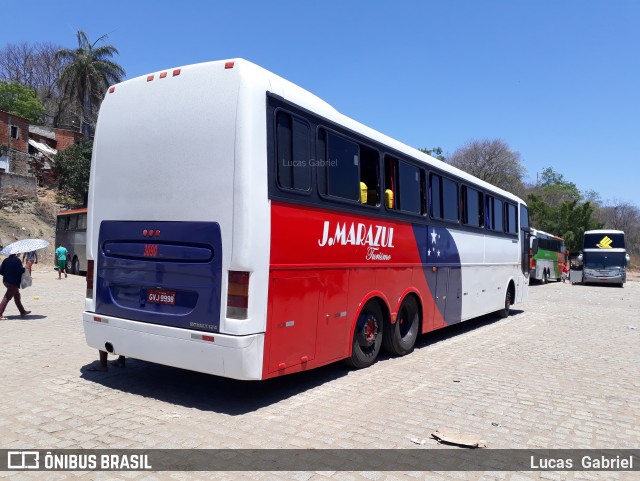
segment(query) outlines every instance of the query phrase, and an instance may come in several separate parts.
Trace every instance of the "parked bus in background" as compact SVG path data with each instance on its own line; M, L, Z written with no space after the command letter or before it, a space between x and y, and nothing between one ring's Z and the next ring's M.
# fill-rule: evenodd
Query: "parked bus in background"
M626 280L626 267L630 258L626 251L625 236L624 231L614 230L591 230L585 232L584 237L582 257L583 271L582 283L608 283L617 284L622 288Z
M566 249L564 239L537 229L532 228L530 234L530 279L541 282L545 284L550 280L560 281L562 277L562 267L566 262Z
M87 270L86 243L87 217L87 208L82 208L78 209L68 210L59 212L57 216L55 238L55 248L61 244L67 248L68 252L66 264L66 269L68 273L77 275Z
M526 300L529 274L528 209L521 199L348 118L311 93L243 59L198 64L154 73L110 87L101 107L94 143L89 196L87 293L83 321L87 343L94 348L147 361L243 380L274 378L344 360L357 369L373 364L382 348L398 357L412 352L417 335L495 311L507 317L511 305Z

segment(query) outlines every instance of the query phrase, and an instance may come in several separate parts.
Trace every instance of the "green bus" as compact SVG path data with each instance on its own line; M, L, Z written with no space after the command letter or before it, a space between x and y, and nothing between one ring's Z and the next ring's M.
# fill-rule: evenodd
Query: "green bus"
M530 279L545 284L550 280L554 280L558 281L562 279L562 267L566 261L566 249L564 239L546 232L532 228L530 234Z

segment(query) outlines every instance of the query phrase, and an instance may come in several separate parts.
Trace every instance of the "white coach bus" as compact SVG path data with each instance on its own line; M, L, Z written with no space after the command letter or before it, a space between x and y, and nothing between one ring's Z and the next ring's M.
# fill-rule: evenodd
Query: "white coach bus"
M247 61L236 59L174 68L135 78L109 88L101 107L95 135L88 206L87 251L89 262L83 323L88 344L97 349L175 367L246 380L272 378L344 360L357 369L374 363L381 349L399 356L412 352L417 335L495 311L507 317L512 304L526 301L529 271L528 210L523 200L348 118L317 97L290 82Z

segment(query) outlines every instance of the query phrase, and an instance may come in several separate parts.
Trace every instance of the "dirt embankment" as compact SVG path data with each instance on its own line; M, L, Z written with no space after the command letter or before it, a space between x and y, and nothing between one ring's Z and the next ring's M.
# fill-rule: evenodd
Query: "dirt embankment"
M0 245L5 246L17 240L29 238L39 238L47 240L50 244L47 248L38 251L38 259L41 266L53 266L56 216L61 206L55 202L55 192L48 190L38 190L38 201L18 202L2 206L0 210Z

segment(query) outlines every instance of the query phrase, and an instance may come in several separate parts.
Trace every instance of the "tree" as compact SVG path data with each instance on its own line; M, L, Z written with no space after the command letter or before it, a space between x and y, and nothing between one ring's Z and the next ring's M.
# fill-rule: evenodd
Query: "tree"
M555 171L550 167L546 167L539 177L537 185L534 189L535 194L542 195L547 203L553 207L559 207L563 202L575 200L578 201L583 199L583 196L575 183L565 180L562 174Z
M89 183L89 179L92 151L92 142L86 140L78 144L73 145L58 153L54 159L57 167L59 178L59 183L58 190L73 198L76 202L86 205Z
M519 153L511 150L507 144L500 140L482 140L480 141L472 141L455 151L452 156L448 159L448 163L460 169L507 191L518 193L523 190L523 177L526 171L521 162Z
M627 250L635 257L640 254L640 209L632 203L618 200L614 200L611 204L601 207L598 213L599 218L604 222L605 228L620 230L624 231L626 235Z
M58 86L58 79L64 65L63 60L56 57L56 52L62 47L49 43L22 43L20 44L8 44L0 50L0 79L12 83L18 83L26 86L33 90L45 109L45 115L44 122L49 125L62 127L70 123L67 119L65 114L69 108L68 102L64 97Z
M60 81L66 95L78 101L82 107L81 128L85 138L90 138L90 127L94 122L94 116L105 92L109 85L120 82L125 74L124 68L109 59L119 53L115 47L108 45L96 46L100 42L106 40L107 35L100 36L95 42L91 43L84 32L80 30L77 33L78 49L62 49L57 52L57 58L68 62L61 74Z
M37 98L34 92L29 88L23 85L16 83L0 82L0 109L9 113L26 118L32 123L37 124L41 122L44 112L44 108L41 102Z
M531 226L537 229L545 231L564 238L567 248L571 251L578 251L582 249L583 234L587 230L601 228L602 224L595 219L594 214L596 207L589 202L581 202L577 199L564 201L558 206L553 206L544 200L542 196L531 193L528 197L528 204Z
M444 156L443 151L441 147L433 147L432 149L422 148L420 151L437 159L442 161L446 161L446 157Z

